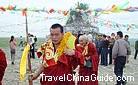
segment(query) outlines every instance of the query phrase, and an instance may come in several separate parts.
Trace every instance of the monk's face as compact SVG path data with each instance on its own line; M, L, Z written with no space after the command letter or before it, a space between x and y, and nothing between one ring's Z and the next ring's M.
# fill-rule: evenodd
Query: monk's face
M51 37L53 44L57 45L58 44L59 44L63 37L63 32L62 34L60 28L53 28L55 29L51 29L50 32Z
M85 46L87 44L86 40L82 39L80 39L79 42L80 45Z

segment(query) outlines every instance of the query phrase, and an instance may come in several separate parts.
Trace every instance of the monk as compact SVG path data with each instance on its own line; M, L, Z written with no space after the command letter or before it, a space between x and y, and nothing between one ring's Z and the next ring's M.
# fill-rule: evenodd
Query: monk
M96 49L97 48L93 45L95 44L90 43L88 37L85 35L81 35L79 38L79 43L76 48L79 52L81 52L84 57L83 60L84 58L84 65L80 65L79 76L83 76L85 78L83 79L79 78L78 83L78 85L98 85L98 81L97 77L98 73L98 67L99 59ZM85 76L89 76L89 80L88 78L87 81Z
M6 56L3 50L1 48L0 50L0 85L2 85L2 81L5 71L5 70L7 66Z
M75 38L72 34L68 32L64 34L63 26L62 26L59 24L53 24L50 29L50 39L45 43L39 49L37 53L38 57L42 58L43 62L40 66L38 70L32 75L32 80L36 79L40 74L41 78L40 81L41 85L74 85L73 77L72 72L75 65L76 67L76 64L83 64L83 62L81 58L82 57L81 53L75 50Z

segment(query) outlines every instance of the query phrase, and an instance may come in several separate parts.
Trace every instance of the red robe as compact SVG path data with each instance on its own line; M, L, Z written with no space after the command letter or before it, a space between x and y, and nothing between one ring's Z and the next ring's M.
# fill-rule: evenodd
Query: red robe
M74 81L72 80L71 80L73 76L71 76L72 74L73 67L76 67L78 63L79 64L83 64L84 60L83 62L81 58L82 57L81 53L80 53L76 51L75 50L75 54L74 56L70 56L63 54L60 56L58 60L56 65L50 66L45 68L43 72L44 76L40 78L41 85L74 85ZM49 77L45 78L43 77L45 76L52 76L57 77L57 80L53 78L52 81L48 81L48 79L50 79ZM65 77L63 76L66 75L66 79L65 80L63 79L62 81L62 78L60 82L59 77L60 76ZM68 82L67 77L68 75L69 80ZM38 57L40 56L39 54Z
M96 47L91 43L89 43L88 46L88 54L84 57L89 56L90 56L90 58L92 62L92 68L88 68L81 65L80 67L79 76L91 76L92 74L96 76L92 76L95 77L97 77L98 73L98 69L99 59L96 49ZM94 81L92 81L89 79L91 81L84 81L86 80L82 81L78 81L78 85L98 85L98 80ZM79 46L77 46L76 49L80 52L82 53L84 49L83 47ZM96 80L93 78L92 78L92 80Z
M2 85L2 81L4 74L5 70L7 66L6 56L4 52L0 49L0 85Z

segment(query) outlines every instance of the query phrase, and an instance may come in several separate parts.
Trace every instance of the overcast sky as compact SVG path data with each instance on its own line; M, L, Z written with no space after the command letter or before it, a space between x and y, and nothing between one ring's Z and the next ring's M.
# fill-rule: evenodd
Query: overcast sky
M120 5L128 1L129 1L129 5L127 6L138 6L138 0L1 0L0 2L0 6L3 6L11 4L12 5L17 5L19 7L31 7L42 8L44 7L49 8L64 9L68 9L75 4L75 3L79 1L80 2L84 2L90 5L91 8L107 8L108 6L112 6L114 4Z
M19 8L27 8L25 7L40 9L44 8L49 9L54 8L52 9L66 10L70 9L70 8L75 6L75 3L76 5L78 1L87 3L90 7L90 9L94 9L98 8L107 9L111 7L111 6L115 4L117 5L121 5L126 2L129 1L128 7L132 6L133 7L138 7L138 0L0 0L0 6L16 5L18 9ZM12 32L9 32L9 29L11 29L11 27L5 25L16 24L24 23L24 19L21 15L17 14L3 13L2 15L0 12L0 37L5 36L16 35L25 35L21 32L16 32L22 30L23 32L24 25L20 26L13 26L12 29L13 29ZM107 15L102 14L100 17L101 18L110 20L118 23L122 23L126 24L131 23L138 24L138 12L124 12L120 13L105 14ZM58 22L64 24L66 20L52 19L45 20L41 19L38 19L42 21L34 24L29 24L29 31L33 33L38 36L43 37L47 34L46 33L48 34L49 30L48 28L52 25L51 24ZM100 31L105 33L109 33L109 31L102 28L100 28ZM32 18L31 20L30 18L30 22L32 22L36 20L36 18ZM45 16L49 17L53 15L42 15L40 16ZM57 15L57 17L65 17L63 16ZM4 27L5 26L7 27ZM42 31L44 32L41 32Z

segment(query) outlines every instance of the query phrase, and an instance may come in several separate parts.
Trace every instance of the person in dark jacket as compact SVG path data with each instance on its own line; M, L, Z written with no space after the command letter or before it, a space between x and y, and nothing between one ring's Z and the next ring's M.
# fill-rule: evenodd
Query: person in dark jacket
M109 42L106 38L106 35L104 35L102 36L101 47L101 65L107 66L108 64L108 50Z
M135 43L135 54L134 59L136 59L138 52L138 39Z

